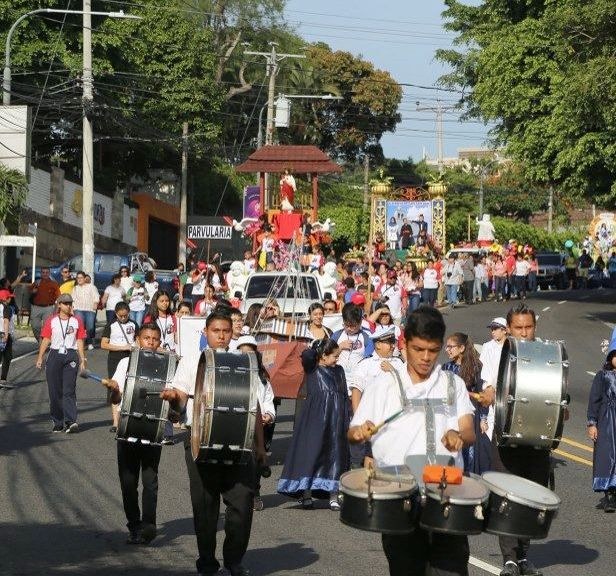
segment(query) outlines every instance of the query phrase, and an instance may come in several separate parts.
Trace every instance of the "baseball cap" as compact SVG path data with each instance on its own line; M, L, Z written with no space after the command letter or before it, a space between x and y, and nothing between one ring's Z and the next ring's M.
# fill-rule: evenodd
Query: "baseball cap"
M352 304L359 305L364 305L366 301L366 300L363 294L356 292L354 293L353 293L350 300Z
M1 291L0 289L0 300L9 300L13 297L13 293L6 289L2 289Z
M395 328L393 325L383 326L377 326L377 327L374 333L370 334L370 339L374 341L387 340L395 340Z
M488 326L488 328L507 328L507 322L505 318L501 317L497 317L492 320Z
M143 282L143 276L139 274L135 274L137 275L133 275L133 281L135 282L139 282L139 283Z
M256 348L257 347L257 343L253 335L243 335L238 338L237 342L237 346L238 348L243 345L250 345Z
M206 269L207 268L207 264L203 261L199 261L197 265L198 270L202 271Z
M388 279L392 279L397 278L397 274L395 270L389 270L387 273L387 277Z
M62 294L57 298L57 303L73 303L73 299L71 295L69 294Z

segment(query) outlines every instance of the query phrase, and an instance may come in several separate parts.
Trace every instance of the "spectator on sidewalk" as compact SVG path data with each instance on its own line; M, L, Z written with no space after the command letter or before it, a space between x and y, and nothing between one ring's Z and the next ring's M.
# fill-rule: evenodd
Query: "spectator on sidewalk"
M115 274L112 278L112 283L106 287L101 299L101 305L105 307L106 317L106 323L109 324L113 322L116 315L116 311L115 309L117 304L124 301L127 293L121 285L121 278L120 274Z
M86 332L86 343L88 350L94 349L94 339L96 319L96 313L99 301L99 295L98 291L94 285L86 281L86 275L84 271L79 271L76 276L76 285L73 289L72 295L73 305L73 311L75 316L79 317L84 325Z
M0 292L0 364L1 368L0 373L0 386L7 386L8 374L13 355L12 350L14 335L14 321L15 315L10 303L14 295L9 290L1 289Z
M34 283L31 288L32 297L31 306L30 322L34 336L39 344L41 340L40 332L45 320L55 311L55 302L60 294L59 285L50 276L50 269L44 266L41 270L41 277L39 281Z

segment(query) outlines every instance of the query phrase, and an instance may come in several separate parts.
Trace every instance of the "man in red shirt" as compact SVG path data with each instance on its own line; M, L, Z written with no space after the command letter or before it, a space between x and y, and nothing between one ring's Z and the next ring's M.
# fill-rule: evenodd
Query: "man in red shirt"
M41 276L40 280L31 286L32 300L30 319L30 323L35 337L40 344L41 339L41 328L47 317L51 315L54 311L54 305L60 293L59 285L50 276L50 269L44 266L41 270Z

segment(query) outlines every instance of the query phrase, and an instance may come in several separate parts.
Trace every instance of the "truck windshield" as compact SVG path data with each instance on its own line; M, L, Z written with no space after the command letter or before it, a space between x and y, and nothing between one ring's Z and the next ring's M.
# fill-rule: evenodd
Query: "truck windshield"
M250 278L247 287L245 298L250 299L266 298L270 295L276 299L295 298L293 297L315 300L319 300L319 293L316 278L308 276L300 276L300 277L281 275L273 275L263 276L257 275Z
M562 263L560 254L557 253L553 254L537 254L537 260L540 266L557 266L555 267L561 266L561 262Z

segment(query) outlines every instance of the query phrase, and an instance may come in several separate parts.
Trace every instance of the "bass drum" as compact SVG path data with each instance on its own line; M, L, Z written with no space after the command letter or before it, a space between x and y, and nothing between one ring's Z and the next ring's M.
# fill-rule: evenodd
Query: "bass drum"
M425 500L422 504L422 509L419 526L428 531L458 535L469 535L480 534L484 527L484 511L487 506L490 492L484 483L472 478L463 477L460 485L449 484L444 490L440 490L438 484L425 484Z
M524 478L510 474L498 472L487 472L482 475L482 479L490 491L489 504L486 515L485 531L490 533L521 538L542 539L547 537L551 524L558 511L561 502L559 497L553 492L547 488Z
M254 353L238 353L216 352L207 348L200 356L196 378L191 433L191 449L193 458L197 462L231 465L238 464L246 464L251 461L258 399L259 380L257 359Z
M170 383L175 373L177 358L175 354L139 349L134 349L130 356L125 387L123 392L120 410L120 417L116 439L124 441L139 441L152 444L161 444L164 438L164 430L168 423L168 416L169 404L159 397L160 392Z
M525 341L509 337L504 343L500 359L496 397L494 432L498 446L528 446L540 449L552 449L557 447L562 436L565 410L568 404L568 396L567 392L569 361L565 347L561 342L545 341Z
M418 485L408 468L403 466L393 466L373 470L357 469L345 473L340 477L339 500L341 505L340 520L345 524L361 530L391 534L405 534L415 531L420 508L420 501Z

